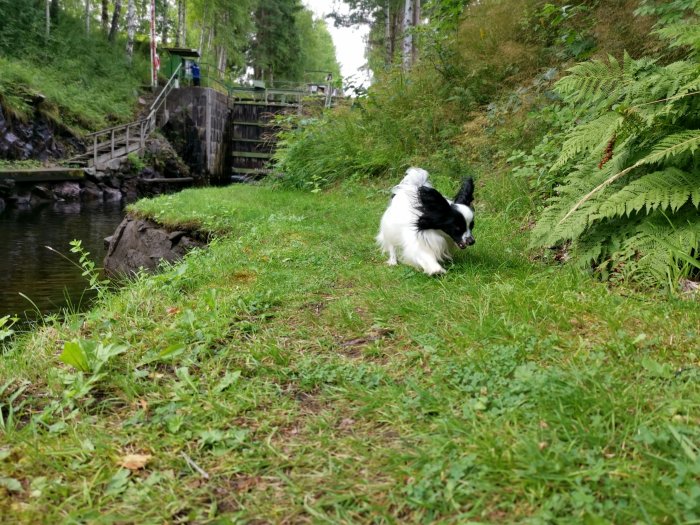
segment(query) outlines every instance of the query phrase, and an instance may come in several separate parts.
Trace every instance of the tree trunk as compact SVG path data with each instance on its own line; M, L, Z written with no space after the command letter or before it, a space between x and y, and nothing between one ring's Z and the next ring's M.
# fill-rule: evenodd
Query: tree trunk
M413 37L410 31L412 29L414 20L414 0L405 0L404 6L403 27L402 59L403 69L408 70L412 64Z
M45 0L45 18L46 16L45 25L45 38L47 42L48 42L50 35L50 27L51 23L50 14L50 0Z
M168 42L168 15L167 17L168 4L167 0L163 0L163 4L161 18L162 29L161 40L161 45L166 46Z
M102 0L101 22L103 31L107 34L109 23L109 15L108 11L109 7L109 0Z
M393 59L392 32L392 24L391 17L390 0L386 0L385 15L386 19L385 32L385 41L386 57L385 62L387 66L391 64Z
M114 5L114 9L113 14L110 31L109 32L108 39L110 42L114 42L117 32L119 23L120 11L121 13L122 0L115 0Z
M413 23L414 28L420 26L421 8L421 0L414 0ZM416 64L418 57L418 43L415 37L412 40L411 64Z
M181 44L183 47L187 47L187 41L186 37L187 33L187 25L186 21L187 7L187 0L181 0L182 4L182 15L181 38Z
M127 42L126 49L129 62L131 62L133 58L134 40L136 28L135 0L128 0L127 15Z
M85 0L85 13L86 33L89 34L90 32L90 0Z
M59 0L51 0L50 7L50 14L51 20L53 24L57 24L59 15L60 8L59 7Z
M177 0L177 19L175 39L175 47L181 47L181 40L182 6L182 0Z

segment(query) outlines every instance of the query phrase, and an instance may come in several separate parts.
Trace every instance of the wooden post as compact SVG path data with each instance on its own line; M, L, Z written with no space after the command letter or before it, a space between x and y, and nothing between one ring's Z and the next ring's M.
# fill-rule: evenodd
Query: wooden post
M127 124L126 129L126 149L125 153L128 154L129 152L130 143L130 139L129 132L130 124Z
M93 162L95 167L96 167L98 154L97 153L98 148L97 145L98 142L97 135L93 135Z
M111 152L110 159L113 158L114 158L114 153L115 145L114 141L115 137L115 133L114 129L112 130L111 131Z

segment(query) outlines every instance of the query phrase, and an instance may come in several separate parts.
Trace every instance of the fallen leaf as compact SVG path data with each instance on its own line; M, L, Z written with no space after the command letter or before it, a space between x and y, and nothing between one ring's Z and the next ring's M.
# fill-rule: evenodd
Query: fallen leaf
M166 309L166 313L169 315L174 315L180 313L180 308L176 307L169 307Z
M147 454L143 455L139 454L128 454L121 459L120 465L124 468L131 470L138 470L144 468L147 463L153 456Z

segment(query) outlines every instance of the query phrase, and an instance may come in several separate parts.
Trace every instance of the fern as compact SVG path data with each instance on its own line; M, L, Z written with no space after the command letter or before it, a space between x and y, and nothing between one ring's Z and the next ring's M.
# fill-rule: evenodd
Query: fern
M605 276L622 274L636 280L640 274L646 282L670 285L669 276L676 275L681 260L696 260L698 256L697 238L690 234L700 226L700 130L697 116L700 112L700 71L696 63L689 60L660 66L652 59L635 60L626 55L621 63L612 58L587 62L570 68L570 75L559 81L556 88L568 105L577 108L581 122L567 131L560 154L549 170L560 183L532 232L532 246L548 246L569 242L579 264L595 266ZM676 231L689 233L676 241L672 250L657 241L652 248L648 243L654 238L652 230L667 236Z
M669 167L662 171L657 171L646 175L632 182L607 198L598 208L594 220L626 216L630 217L634 214L646 209L647 214L658 209L675 212L690 201L696 207L700 207L700 174L692 174L673 167Z
M558 170L564 166L579 154L590 150L595 151L602 150L611 138L618 130L624 121L624 117L615 112L607 112L596 119L592 121L574 128L562 146L562 152L552 166L550 171ZM602 138L602 142L598 141Z

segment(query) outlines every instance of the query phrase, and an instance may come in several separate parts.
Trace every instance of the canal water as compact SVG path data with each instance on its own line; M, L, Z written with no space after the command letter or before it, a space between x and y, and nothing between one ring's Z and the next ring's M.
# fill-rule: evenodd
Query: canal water
M64 308L85 309L94 294L86 291L88 282L78 267L45 246L49 246L77 263L78 255L70 253L70 240L79 239L90 254L90 258L100 269L105 255L104 238L112 234L123 217L123 209L120 203L49 203L29 209L9 208L0 213L0 315L17 314L23 319L37 317L36 308L43 315L60 311ZM26 295L29 299L24 298L20 293Z

